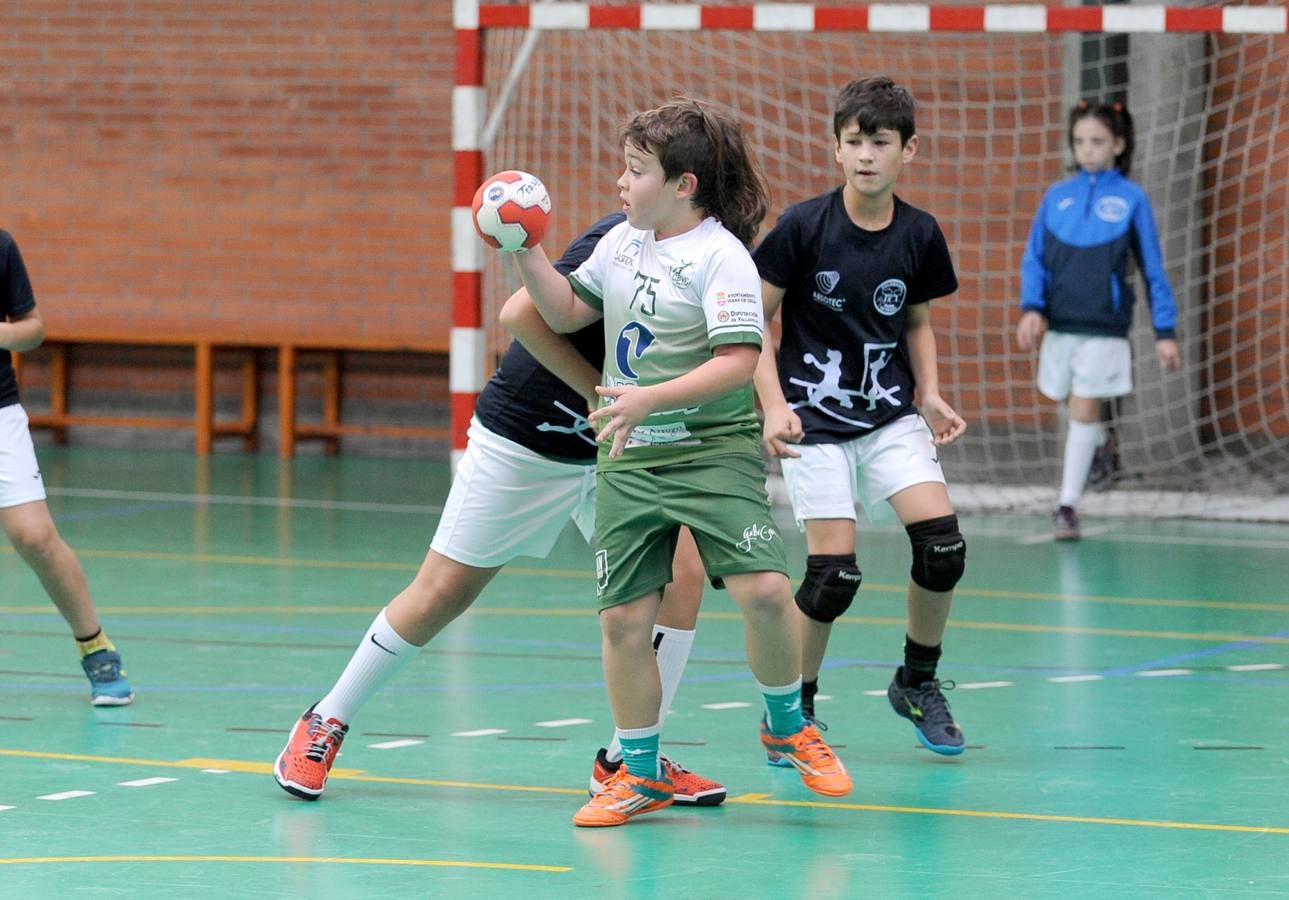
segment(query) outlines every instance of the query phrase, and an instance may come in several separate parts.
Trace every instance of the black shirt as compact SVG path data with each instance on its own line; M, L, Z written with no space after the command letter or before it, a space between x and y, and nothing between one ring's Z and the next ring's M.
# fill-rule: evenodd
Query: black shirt
M9 233L0 228L0 321L11 321L23 318L35 307L34 293L17 244ZM10 352L6 350L0 350L0 408L19 403L18 386Z
M518 341L512 341L497 370L479 395L474 415L491 431L550 459L573 461L594 461L597 451L593 430L587 419L587 401L539 363ZM577 269L607 232L626 218L618 212L601 219L571 242L560 259L553 264L565 276ZM604 354L604 329L600 321L568 335L582 356L597 370L602 369Z
M840 188L789 207L753 254L763 280L784 289L782 338L778 353L778 371L784 395L802 422L805 443L836 443L851 440L905 415L916 413L913 398L915 383L906 345L906 307L953 293L959 287L944 237L934 217L895 197L892 222L878 232L858 228L846 213Z

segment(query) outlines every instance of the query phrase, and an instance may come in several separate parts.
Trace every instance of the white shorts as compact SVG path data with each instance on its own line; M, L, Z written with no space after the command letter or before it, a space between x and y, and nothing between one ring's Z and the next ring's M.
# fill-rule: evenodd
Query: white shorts
M0 408L0 509L35 501L46 500L46 492L36 458L29 428L28 415L19 403Z
M804 529L804 521L819 519L856 519L855 502L859 501L873 524L884 524L897 518L887 500L896 493L915 484L945 481L930 429L920 415L907 415L879 428L874 432L844 443L799 445L793 448L802 454L799 459L785 458L781 460L784 482L798 527Z
M482 568L502 566L520 556L547 557L571 517L589 542L594 530L596 469L594 464L579 465L552 461L492 432L474 419L468 429L468 444L459 464L430 548L442 555L463 564Z
M1060 402L1071 395L1089 398L1108 398L1126 395L1132 392L1132 369L1131 348L1127 338L1088 335L1049 331L1044 337L1040 352L1037 386L1042 395Z

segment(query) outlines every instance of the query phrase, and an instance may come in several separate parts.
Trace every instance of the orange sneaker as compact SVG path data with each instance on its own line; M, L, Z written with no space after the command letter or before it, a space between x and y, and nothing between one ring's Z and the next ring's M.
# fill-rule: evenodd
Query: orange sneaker
M727 793L724 785L695 773L661 753L659 758L665 773L673 783L675 805L712 806L720 805L726 798ZM589 784L589 792L592 797L603 790L607 781L622 765L621 760L615 763L607 761L607 751L602 747L597 754Z
M322 794L328 775L349 727L335 719L324 720L310 707L295 724L286 746L276 760L273 771L276 782L286 791L305 800L317 800Z
M768 757L778 765L788 764L797 769L806 787L823 796L840 797L849 794L853 785L852 780L841 761L823 739L817 726L808 719L802 729L793 735L782 737L774 735L769 731L767 723L763 719L761 727L761 740Z
M602 789L574 814L573 824L584 827L602 827L623 825L634 816L665 808L673 803L674 793L673 785L664 773L661 780L650 780L631 774L626 766L622 766L609 777Z

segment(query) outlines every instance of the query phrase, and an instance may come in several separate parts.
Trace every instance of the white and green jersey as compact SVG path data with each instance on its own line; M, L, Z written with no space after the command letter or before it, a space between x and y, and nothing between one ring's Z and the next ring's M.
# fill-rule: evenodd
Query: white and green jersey
M585 262L568 277L577 296L603 314L606 350L602 383L611 386L634 384L648 386L678 378L713 358L713 348L725 344L761 344L763 323L760 277L747 249L713 217L687 232L661 241L625 221L607 232ZM754 411L752 382L697 407L656 411L633 430L626 451L614 461L607 458L607 444L601 446L598 465L603 469L655 466L732 452L758 452L759 426Z

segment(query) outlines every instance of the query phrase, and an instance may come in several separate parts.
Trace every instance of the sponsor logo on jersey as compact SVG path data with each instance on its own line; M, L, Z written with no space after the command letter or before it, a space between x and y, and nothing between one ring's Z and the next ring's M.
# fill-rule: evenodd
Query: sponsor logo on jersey
M602 549L597 551L595 558L595 562L597 586L597 595L603 595L608 586L609 570L607 556L607 550Z
M1111 195L1097 199L1094 208L1094 214L1103 221L1113 223L1121 222L1129 216L1129 204L1123 197Z
M815 276L815 283L816 289L812 294L812 300L835 311L840 311L845 307L846 298L831 296L832 292L837 286L840 280L840 272L830 270L817 272Z
M881 314L889 316L896 314L903 307L907 291L905 283L896 277L882 282L875 290L873 300L874 306Z
M656 339L651 330L642 323L633 320L624 325L620 331L616 343L616 361L619 372L629 379L638 379L638 375L631 366L632 361L640 359Z
M634 268L635 264L635 260L638 256L643 243L638 239L632 239L627 245L614 256L614 263L625 268Z

